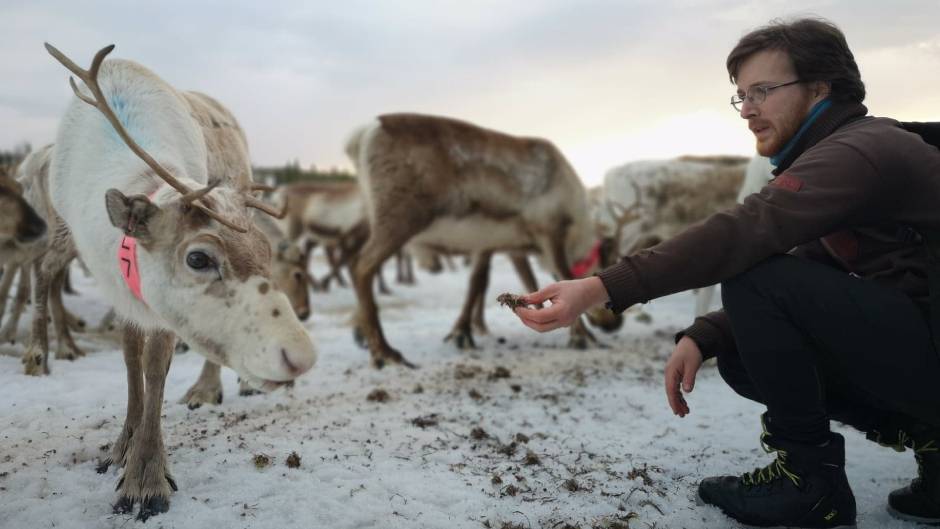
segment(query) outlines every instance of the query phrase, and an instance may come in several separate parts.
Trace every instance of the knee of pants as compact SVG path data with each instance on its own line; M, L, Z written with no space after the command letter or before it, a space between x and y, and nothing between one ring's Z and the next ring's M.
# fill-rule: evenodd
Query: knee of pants
M722 303L725 308L733 311L735 306L743 299L751 299L764 287L779 287L792 272L793 268L800 263L800 259L786 255L776 255L770 257L738 275L722 282L721 289Z
M741 362L740 358L737 354L729 353L724 353L718 355L717 362L717 366L720 375L727 385L739 395L751 400L758 402L763 402L754 385Z

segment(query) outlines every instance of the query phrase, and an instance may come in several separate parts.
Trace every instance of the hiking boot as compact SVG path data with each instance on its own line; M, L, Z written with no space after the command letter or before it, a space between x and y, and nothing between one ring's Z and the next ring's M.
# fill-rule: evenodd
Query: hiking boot
M766 430L760 440L766 452L776 452L776 459L767 466L741 476L723 476L706 478L699 485L698 494L703 503L719 507L726 514L744 524L761 527L780 526L807 528L855 528L856 504L844 471L844 437L832 432L828 443L823 446L806 445L772 437Z
M923 524L940 525L940 447L938 441L940 434L935 428L921 423L911 423L904 426L886 425L881 429L868 432L866 438L901 452L908 448L912 449L918 466L917 476L909 485L893 491L889 494L887 510L893 517Z

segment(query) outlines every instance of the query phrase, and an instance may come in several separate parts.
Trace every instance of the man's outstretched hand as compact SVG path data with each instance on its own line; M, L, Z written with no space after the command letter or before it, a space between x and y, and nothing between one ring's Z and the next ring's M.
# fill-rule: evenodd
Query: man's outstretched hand
M528 305L536 305L549 301L551 306L540 309L524 307L517 307L514 311L523 323L528 327L539 332L545 332L571 325L584 312L591 307L604 304L608 299L608 293L599 277L589 277L582 279L562 281L548 285L539 291L523 296L522 300Z

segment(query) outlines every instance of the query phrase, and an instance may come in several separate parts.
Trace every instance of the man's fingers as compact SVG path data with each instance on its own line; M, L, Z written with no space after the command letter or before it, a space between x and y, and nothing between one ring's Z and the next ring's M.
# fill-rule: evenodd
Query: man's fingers
M667 366L665 372L665 379L664 381L667 397L670 407L675 414L682 417L689 413L689 409L680 389L680 380L684 377L677 367Z
M532 305L536 305L544 302L551 298L551 294L549 291L548 287L542 289L532 293L522 296L522 300L526 303Z
M683 390L687 393L691 392L694 388L696 374L695 370L690 369L686 367L683 377Z
M532 309L525 307L517 307L515 310L516 314L522 319L536 323L546 323L557 320L559 317L559 313L563 308L559 305L551 305L553 306L543 309Z
M672 410L675 414L679 413L679 399L681 396L678 391L678 379L679 375L676 369L670 366L667 366L665 372L664 385L669 405Z
M523 318L522 320L523 324L530 328L539 332L545 332L553 330L561 326L556 320L552 320L544 323L531 321Z

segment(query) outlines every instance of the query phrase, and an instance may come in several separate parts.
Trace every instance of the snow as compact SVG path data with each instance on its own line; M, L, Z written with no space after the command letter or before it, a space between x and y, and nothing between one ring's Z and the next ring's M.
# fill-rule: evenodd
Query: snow
M145 522L149 528L206 527L244 528L579 527L686 528L739 526L713 508L696 506L695 491L699 479L713 474L742 473L771 461L758 445L760 406L737 396L722 382L712 362L705 365L688 400L693 413L681 420L670 413L661 384L662 367L671 350L673 333L687 324L693 311L693 296L686 292L631 309L620 332L597 336L608 347L579 351L567 349L567 330L540 335L525 328L494 300L500 292L521 292L508 260L496 257L487 302L488 336L477 336L477 350L461 351L442 340L455 320L466 288L467 270L433 275L419 273L417 286L392 285L393 295L379 297L386 336L418 369L369 367L367 352L354 345L348 322L356 301L350 288L313 294L314 316L306 323L320 353L320 362L289 391L240 398L234 373L224 369L224 403L191 411L177 401L198 376L203 358L194 352L176 355L167 380L163 427L170 467L181 490L172 495L170 511ZM96 463L120 432L126 405L126 376L115 336L76 335L91 354L74 362L53 360L51 377L24 377L18 357L0 357L0 528L139 527L133 516L111 514L119 470L96 474ZM889 517L884 508L887 492L908 482L915 472L914 457L878 447L858 433L836 426L847 439L847 472L858 502L860 528L915 527ZM67 306L94 324L109 308L77 269L72 272L81 295L66 297ZM299 468L289 468L284 461L293 451L302 458ZM389 393L384 402L367 399L376 388ZM253 461L258 454L270 457L270 465L259 469ZM8 355L22 352L20 343L0 347ZM499 367L509 371L508 379L497 377ZM550 281L540 272L540 285Z

